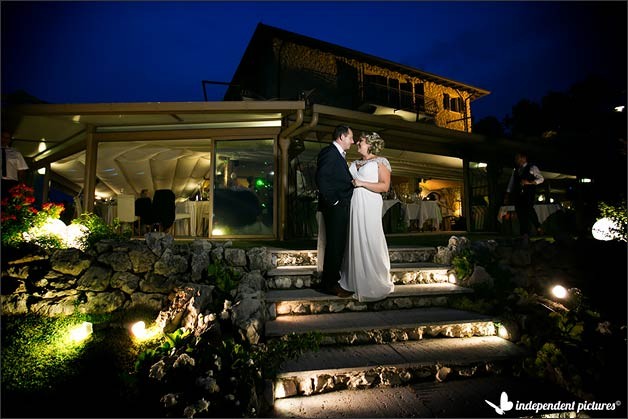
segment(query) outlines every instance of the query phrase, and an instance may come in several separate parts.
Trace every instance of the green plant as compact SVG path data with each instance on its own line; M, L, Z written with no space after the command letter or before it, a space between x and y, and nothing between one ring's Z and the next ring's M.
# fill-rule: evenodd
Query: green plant
M106 239L114 239L122 237L118 233L119 222L115 219L113 225L109 225L101 218L95 214L91 213L84 213L72 221L72 224L79 224L85 226L88 231L87 235L80 239L82 247L86 249L91 247L99 241Z
M463 279L469 277L473 273L474 265L472 254L471 250L465 249L458 255L453 257L452 262L457 278Z
M208 271L208 278L210 283L216 286L223 298L230 298L231 291L237 288L240 278L240 272L232 267L226 266L221 261L216 261L208 266L207 273Z
M598 203L598 207L600 214L600 218L609 218L614 222L615 226L611 228L610 232L616 239L624 242L628 241L628 211L626 202L625 200L617 204L610 204L603 202Z

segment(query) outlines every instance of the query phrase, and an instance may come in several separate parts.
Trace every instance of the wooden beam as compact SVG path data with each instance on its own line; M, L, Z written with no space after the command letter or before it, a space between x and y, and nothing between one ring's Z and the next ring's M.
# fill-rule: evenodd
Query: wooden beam
M37 155L32 158L33 169L37 169L46 165L46 164L55 162L61 159L84 150L86 146L86 140L84 136L87 130L82 130L63 141Z
M24 115L96 115L100 114L105 115L153 114L210 113L267 112L289 112L305 109L305 101L222 101L218 102L158 102L136 103L107 103L85 104L36 104L16 106L16 111Z
M280 127L269 127L265 128L250 128L216 129L190 130L148 131L130 132L93 133L98 142L116 142L139 141L179 140L184 139L207 139L236 140L266 137L276 137L280 131Z

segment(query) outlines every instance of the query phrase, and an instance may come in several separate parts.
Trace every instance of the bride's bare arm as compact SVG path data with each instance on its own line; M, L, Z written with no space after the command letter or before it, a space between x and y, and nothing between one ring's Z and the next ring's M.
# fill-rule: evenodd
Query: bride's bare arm
M365 182L355 178L353 182L355 187L363 187L373 192L380 193L389 191L390 186L390 182L391 174L384 164L378 162L378 182Z

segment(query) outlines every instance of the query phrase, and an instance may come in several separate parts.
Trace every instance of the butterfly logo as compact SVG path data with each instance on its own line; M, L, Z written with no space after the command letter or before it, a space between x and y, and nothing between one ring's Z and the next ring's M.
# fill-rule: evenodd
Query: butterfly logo
M500 415L504 415L505 412L509 411L513 408L513 404L512 402L508 400L508 396L506 392L505 391L501 393L500 401L500 405L498 406L487 400L485 400L486 403L495 409L496 413Z

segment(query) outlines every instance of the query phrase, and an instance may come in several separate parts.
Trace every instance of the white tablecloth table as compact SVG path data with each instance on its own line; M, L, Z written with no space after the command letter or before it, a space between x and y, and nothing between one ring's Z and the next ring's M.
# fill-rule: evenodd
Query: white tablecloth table
M177 214L181 213L190 214L190 229L192 236L208 236L209 232L204 230L208 226L209 218L209 201L191 201L187 201L176 203L176 212ZM176 235L187 235L187 219L175 220L174 226Z
M419 228L423 228L424 222L432 218L433 224L436 230L440 230L440 224L442 220L442 214L437 202L435 201L421 201L414 203L402 203L402 207L404 210L404 218L406 225L410 225L411 220L418 220Z
M384 216L386 212L396 204L400 202L402 202L396 199L392 199L394 200L383 200L382 213L382 217Z
M564 210L560 204L537 204L539 205L534 205L534 209L537 215L538 219L541 224L552 214L558 211ZM513 204L508 206L501 206L499 210L498 216L498 220L501 224L503 216L510 212L515 212L515 208Z

